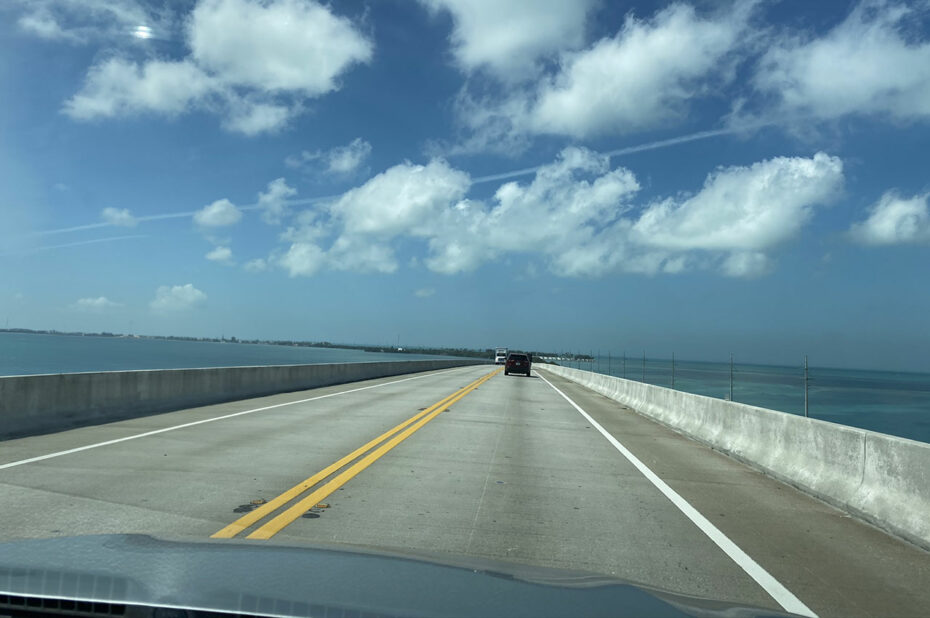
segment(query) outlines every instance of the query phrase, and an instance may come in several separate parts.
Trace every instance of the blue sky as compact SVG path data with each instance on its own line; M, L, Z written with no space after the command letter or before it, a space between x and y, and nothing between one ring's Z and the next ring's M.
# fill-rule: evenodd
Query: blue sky
M374 343L596 351L698 359L796 364L806 354L818 365L930 370L930 216L927 161L930 142L930 2L695 1L681 2L386 0L320 4L311 0L206 0L146 3L139 0L12 0L0 9L0 320L16 327Z

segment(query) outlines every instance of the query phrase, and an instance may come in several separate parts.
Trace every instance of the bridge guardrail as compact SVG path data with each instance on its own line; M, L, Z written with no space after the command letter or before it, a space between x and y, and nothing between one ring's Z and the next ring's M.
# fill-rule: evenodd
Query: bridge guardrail
M0 440L137 417L192 407L389 376L483 363L472 359L429 360L320 364L72 373L0 377Z
M637 412L712 447L892 533L930 550L930 444L744 404L689 393L601 374L553 365L537 364L537 368L557 374L628 406Z

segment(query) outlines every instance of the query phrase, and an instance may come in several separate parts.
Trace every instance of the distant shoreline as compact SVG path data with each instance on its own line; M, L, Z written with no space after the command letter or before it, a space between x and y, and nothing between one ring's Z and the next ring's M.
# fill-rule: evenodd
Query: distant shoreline
M473 358L493 359L494 349L480 350L460 348L396 347L337 343L322 341L266 340L256 339L240 339L236 337L224 338L175 336L171 335L145 335L104 332L63 331L16 328L1 328L0 333L84 337L135 339L219 343L266 345L357 350L365 352L449 356Z
M493 360L495 350L491 348L484 350L460 348L402 347L342 343L282 340L223 338L125 334L121 333L43 330L20 328L0 328L0 333L84 337L114 338L213 343L226 343L354 350L363 352L461 357ZM596 355L577 353L527 351L541 362L553 361L557 364L588 363L597 364ZM864 371L887 374L904 374L920 376L930 375L930 371L915 369L894 369L873 367L817 365L811 364L810 370ZM750 368L776 368L798 371L802 364L766 363L737 360L734 365L742 372ZM691 363L721 366L728 365L727 360L714 360L686 358L677 358L679 365ZM634 375L634 367L643 357L630 355L625 358L631 369L630 376ZM649 366L671 362L670 358L648 357ZM600 355L599 368L607 363L608 353ZM613 356L613 361L617 367L621 361L621 356Z

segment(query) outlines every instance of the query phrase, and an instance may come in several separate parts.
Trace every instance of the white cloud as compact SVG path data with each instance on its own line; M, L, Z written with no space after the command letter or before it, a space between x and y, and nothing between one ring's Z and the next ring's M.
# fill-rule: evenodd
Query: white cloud
M540 166L530 183L506 182L487 200L466 199L470 177L439 159L424 165L403 164L390 168L332 202L300 213L281 238L291 244L285 255L276 261L293 276L317 274L322 268L389 273L400 268L395 253L400 246L426 248L426 256L415 261L438 273L453 274L473 270L509 256L536 258L558 276L593 277L614 273L673 274L696 269L713 269L734 277L758 277L772 270L771 251L799 234L812 217L815 207L831 202L843 191L843 161L820 152L811 157L778 157L743 167L721 168L709 174L697 194L683 194L638 205L634 202L640 187L634 173L624 168L611 169L609 157L583 148L568 147L549 165Z
M285 162L289 167L302 169L306 171L318 171L337 176L348 176L357 172L370 155L372 149L371 144L360 138L356 138L346 145L332 148L328 151L302 151L300 155L288 157Z
M420 0L433 11L446 10L452 15L454 26L451 39L455 61L462 70L470 72L485 68L498 77L507 80L519 79L533 73L538 59L569 49L577 48L583 44L586 17L596 1L592 0L511 0L504 2L493 0Z
M419 298L425 298L433 296L435 293L435 289L431 288L423 288L415 290L414 295Z
M316 244L326 237L329 233L329 225L325 218L325 212L313 209L300 212L295 218L294 225L289 226L281 235L281 239L291 242L300 242Z
M262 258L256 258L245 263L243 267L246 271L251 272L261 272L267 270L268 266L268 262Z
M223 121L223 127L231 131L240 133L247 136L253 136L265 133L274 133L284 129L290 118L296 114L296 109L283 104L268 103L234 97L228 97L229 113Z
M360 166L369 156L372 149L371 144L360 138L356 138L346 146L334 148L327 155L328 167L328 171L335 174L349 174L355 172Z
M548 256L553 270L566 271L560 264L568 253L589 247L598 228L610 224L631 207L627 199L640 189L634 175L624 168L610 170L608 157L580 148L569 147L563 150L556 161L539 169L533 181L526 185L510 181L499 188L488 205L470 201L460 202L449 210L439 231L430 241L431 254L426 263L431 270L448 274L471 270L505 252L536 253ZM589 254L576 259L589 261L594 258Z
M812 158L776 158L749 166L720 169L709 175L701 191L690 197L668 198L635 210L630 200L640 187L630 171L620 168L610 171L608 159L583 149L567 148L556 162L540 169L531 184L506 183L496 193L490 209L471 217L471 227L462 222L452 228L459 231L430 240L434 252L426 264L435 271L450 273L468 269L492 259L500 252L536 253L548 258L550 270L561 276L599 276L610 272L673 273L713 265L699 256L727 254L720 267L726 275L747 277L762 275L770 269L770 261L764 253L796 235L811 216L813 207L835 199L843 187L842 161L819 152Z
M431 238L428 243L430 256L425 260L426 266L432 271L450 275L474 270L495 257L506 249L498 247L490 247L484 242L476 237L474 230L470 230L464 234L464 238L452 234L446 235L437 235Z
M324 265L326 261L326 256L323 250L315 244L299 242L291 245L288 250L278 261L281 266L286 269L291 277L300 276L311 276L317 273Z
M22 16L17 20L17 24L21 30L39 37L50 40L57 40L72 41L76 42L80 40L77 34L63 29L53 15L46 10L40 8L31 13Z
M258 203L259 207L262 211L262 217L264 221L270 224L279 224L288 215L288 207L287 200L297 194L297 190L287 185L284 178L277 178L269 183L266 191L259 194Z
M225 264L230 264L232 260L232 252L229 247L221 246L216 247L205 255L206 259Z
M112 301L103 296L94 298L92 297L78 299L71 307L84 311L91 311L93 312L106 310L107 309L121 306L121 304Z
M743 251L741 252L735 252L726 257L721 266L722 271L726 276L745 278L755 278L763 275L767 273L771 270L771 261L763 252Z
M445 208L463 197L471 183L467 174L451 168L444 160L434 160L425 165L415 165L408 162L393 167L375 176L362 185L347 192L327 206L325 213L312 210L304 211L281 237L292 243L288 251L278 262L292 275L312 276L325 265L338 270L390 273L397 271L398 265L389 242L398 236L428 237ZM337 235L325 252L318 244L335 230Z
M457 117L470 134L453 152L472 152L488 150L511 152L525 148L527 135L551 134L583 138L608 134L626 134L662 126L683 119L695 99L711 95L733 78L734 68L741 58L737 55L752 39L749 22L755 3L751 0L738 1L730 10L702 17L689 5L673 4L658 12L650 19L639 19L630 13L621 29L612 37L603 38L583 50L562 52L555 73L543 77L531 86L512 89L502 98L476 97L464 88L456 102Z
M470 185L469 174L451 168L444 160L432 160L426 165L414 165L409 162L395 166L377 175L361 186L344 193L332 206L332 213L342 221L345 231L349 234L375 235L389 238L401 233L425 235L430 222L444 209L464 196Z
M101 213L101 217L105 222L115 226L132 227L136 225L138 221L131 213L128 209L118 209L111 207L106 207Z
M691 100L704 92L714 78L721 80L728 77L726 57L734 49L746 27L749 5L743 3L730 12L709 18L700 18L689 5L674 4L656 14L652 20L645 21L629 16L621 30L612 38L603 39L584 51L563 55L559 73L541 84L526 120L531 131L583 137L605 133L622 134L653 127L684 115Z
M351 235L345 235L338 238L331 246L326 255L329 265L334 269L361 272L376 272L387 274L395 272L399 267L392 248L386 244L369 238Z
M156 296L150 304L151 309L158 312L176 311L186 309L206 301L207 295L189 283L184 285L166 286L160 286L156 291Z
M758 91L776 100L776 110L787 117L800 116L821 119L834 119L850 114L877 114L899 119L924 119L930 116L930 40L916 40L910 28L921 9L907 7L900 3L881 0L865 0L858 5L843 22L824 35L816 38L792 36L779 39L761 58L753 83Z
M134 0L13 0L11 4L18 4L26 10L17 21L19 28L25 32L48 40L63 41L73 43L85 43L97 38L124 38L129 29L142 25L155 26L160 30L164 28L160 15L150 12Z
M139 112L147 112L176 115L187 111L210 95L216 88L215 81L191 62L150 61L141 65L119 58L112 58L92 67L88 72L82 90L65 103L63 111L74 119L83 120L124 116Z
M111 58L91 67L81 90L65 103L64 111L75 119L84 120L148 113L175 115L197 109L222 114L224 128L247 135L273 132L282 129L292 117L301 111L304 100L321 96L340 87L338 78L353 65L370 61L373 51L371 42L347 19L333 14L330 9L313 0L200 0L187 21L186 40L191 55L176 61L150 60L140 64L119 57Z
M223 199L217 200L195 213L193 217L194 221L200 226L209 227L229 226L238 222L242 218L242 213L229 199Z
M901 197L897 192L889 191L882 196L879 201L870 208L869 215L865 220L854 224L850 231L852 238L861 243L869 245L887 245L921 243L930 243L930 194L917 195L909 198Z
M226 83L268 91L298 91L311 98L338 89L337 77L349 66L358 62L368 62L372 56L372 44L345 18L334 15L328 7L311 0L275 0L260 2L253 0L201 0L192 13L188 36L193 58L199 65L216 74Z
M839 158L817 152L812 158L778 157L746 167L723 168L709 175L701 191L688 199L670 198L650 205L632 228L633 237L638 243L663 249L680 250L700 249L707 250L759 251L771 248L795 236L811 216L815 205L827 203L838 197L843 185L843 164Z

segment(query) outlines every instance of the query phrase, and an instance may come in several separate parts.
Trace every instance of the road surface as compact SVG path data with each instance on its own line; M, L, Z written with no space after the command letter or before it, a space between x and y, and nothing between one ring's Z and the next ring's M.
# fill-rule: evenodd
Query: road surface
M685 594L821 616L918 616L930 613L930 555L649 420L615 402L536 367L531 378L503 375L492 366L476 366L355 383L215 405L0 443L0 540L107 533L142 533L168 538L245 538L254 542L342 544L485 558L605 574Z

